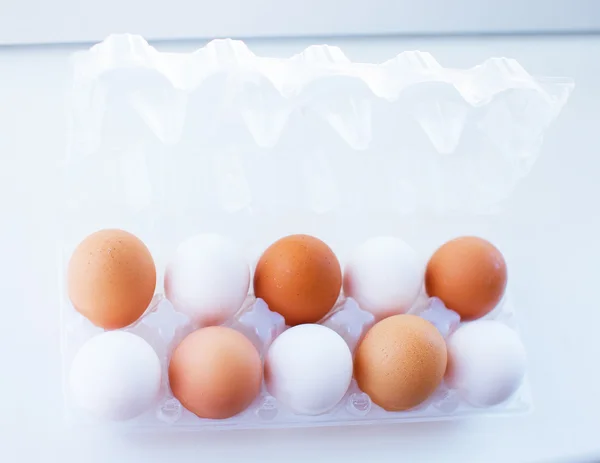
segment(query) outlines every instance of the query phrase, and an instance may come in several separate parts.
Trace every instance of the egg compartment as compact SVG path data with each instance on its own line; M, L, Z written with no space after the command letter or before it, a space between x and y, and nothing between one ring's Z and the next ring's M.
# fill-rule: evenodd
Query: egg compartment
M532 407L529 389L526 378L518 390L507 401L492 407L476 407L463 400L458 392L442 384L424 403L410 410L401 412L389 412L372 403L368 395L360 391L354 379L344 397L330 412L313 416L296 414L269 394L263 381L260 394L247 409L232 418L221 420L202 419L185 409L170 391L168 383L168 363L174 348L190 333L198 328L188 317L175 311L168 300L158 293L145 314L135 323L123 330L143 337L154 349L160 358L162 371L162 382L160 394L155 406L142 415L124 422L113 422L114 426L125 429L172 429L282 427L370 423L383 421L398 422L450 419L461 416L511 414L525 413ZM272 341L287 328L282 316L270 311L265 302L250 294L237 315L223 324L244 334L255 346L263 359ZM355 301L342 295L333 309L320 323L332 329L342 336L353 352L362 337L374 323L373 315L360 309ZM460 326L459 315L445 308L439 299L429 297L423 292L408 313L415 314L433 323L446 338ZM68 390L68 371L73 357L86 340L104 331L94 326L86 318L71 310L66 328L68 347L65 359L65 385ZM516 330L514 311L509 297L505 296L498 306L482 319L497 320ZM67 392L68 416L71 422L90 425L104 422L77 408L76 404L71 403Z
M145 338L159 354L164 373L171 348L192 326L161 296L165 265L178 243L202 231L223 234L242 247L252 269L262 251L279 237L295 233L311 234L327 242L343 265L352 250L366 239L381 235L400 236L425 259L443 242L460 235L478 235L495 243L507 259L510 286L511 242L518 238L510 224L511 202L519 200L514 188L526 176L538 156L544 132L565 104L574 84L568 79L533 78L513 59L493 58L476 67L463 70L444 68L428 52L405 52L382 64L353 63L336 47L314 46L288 59L256 57L241 41L217 40L192 53L160 53L137 35L116 35L73 57L73 85L69 100L69 146L65 162L64 201L60 221L63 230L60 251L62 344L66 379L72 358L84 341L101 331L73 310L65 291L66 264L75 246L89 233L112 226L130 231L147 244L156 262L158 282L155 298L143 317L127 329ZM395 422L448 419L475 414L505 414L526 411L530 403L526 384L507 402L492 408L474 408L461 401L454 392L442 386L427 403L409 412L384 412L353 386L333 411L319 416L298 416L281 407L265 391L244 413L223 421L200 420L171 399L164 374L160 404L145 415L118 425L130 429L160 429L335 425L348 423ZM242 311L227 322L257 342L278 332L276 317L249 296ZM321 322L339 332L351 345L363 332L366 314L341 298L337 311ZM514 319L511 302L508 298L490 315L512 326ZM74 408L66 389L67 412L75 423L95 422ZM424 318L439 313L419 311ZM429 303L423 298L416 312Z

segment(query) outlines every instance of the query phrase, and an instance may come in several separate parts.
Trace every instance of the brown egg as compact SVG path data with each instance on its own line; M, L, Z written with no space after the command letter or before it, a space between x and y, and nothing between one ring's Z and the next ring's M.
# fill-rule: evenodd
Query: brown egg
M169 379L172 392L185 408L202 418L223 419L236 415L246 409L258 395L262 380L262 365L258 352L252 343L242 334L230 328L221 326L213 326L200 329L189 334L174 351L169 366Z
M445 341L437 329L429 322L417 316L401 314L389 317L375 324L368 332L356 350L354 362L354 375L360 389L369 395L374 403L389 411L400 411L410 409L424 402L436 389L443 379L447 362L447 354Z
M463 320L471 320L479 318L490 312L500 301L505 291L507 280L507 270L505 261L499 250L486 240L475 237L460 237L444 244L433 254L427 266L425 277L426 291L428 295L437 297L443 301L446 306L459 314Z
M342 282L342 274L339 262L332 250L322 241L314 237L306 235L291 235L278 240L263 253L257 265L254 278L254 291L256 296L265 300L270 309L281 314L290 326L306 323L315 323L325 316L333 307L340 293Z
M116 329L124 327L138 320L148 307L153 297L156 285L156 269L152 256L143 242L129 232L116 229L107 229L91 234L82 241L75 250L68 265L68 294L76 310L90 320L93 324L106 329Z

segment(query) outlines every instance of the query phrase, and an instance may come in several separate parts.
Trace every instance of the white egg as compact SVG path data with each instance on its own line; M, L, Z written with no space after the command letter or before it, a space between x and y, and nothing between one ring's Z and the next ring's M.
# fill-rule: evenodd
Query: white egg
M396 314L406 313L418 297L423 284L423 266L414 250L401 239L393 237L379 237L370 239L357 248L345 266L344 275L344 291L346 295L356 300L361 309L372 313L377 320Z
M118 331L111 331L97 335L86 342L77 353L71 365L69 382L74 401L81 408L100 418L112 420L125 420L133 418L147 411L156 401L160 390L161 380L161 367L160 362L153 348L144 340L138 336L128 332Z
M265 378L268 390L276 399L289 407L297 414L314 415L325 413L335 407L344 396L350 385L353 369L352 355L348 346L341 336L334 331L324 326L315 324L303 324L289 329L276 338L268 350L265 362Z
M165 277L165 294L176 310L187 315L202 326L221 324L236 313L241 307L247 295L250 282L250 269L247 262L234 244L222 236L214 234L199 234L181 243L172 259L167 266Z
M476 406L492 406L503 402L513 395L522 383L525 371L525 350L516 332L500 322L492 320L479 320L462 325L447 340L448 354L448 366L446 374L446 382L449 387L456 389L465 400Z

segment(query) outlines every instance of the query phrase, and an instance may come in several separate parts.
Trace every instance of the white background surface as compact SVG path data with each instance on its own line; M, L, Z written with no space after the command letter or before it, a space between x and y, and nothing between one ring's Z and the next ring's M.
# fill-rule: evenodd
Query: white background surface
M412 0L294 0L102 0L1 0L0 5L0 44L31 43L69 43L101 40L110 33L125 32L140 34L149 39L182 39L220 37L270 37L408 34L438 33L573 31L600 31L600 4L595 0L485 0L423 0L416 2Z
M57 275L55 261L55 211L60 161L65 149L64 90L68 74L67 55L75 48L57 47L0 49L0 191L2 276L0 289L3 293L0 389L0 461L12 462L118 462L281 461L477 461L495 462L584 461L600 458L598 372L600 311L597 303L600 221L597 202L600 197L600 115L600 37L549 38L328 40L331 44L340 45L352 60L382 61L407 48L431 51L442 64L459 67L475 65L490 56L503 55L516 58L533 74L573 76L577 85L571 101L548 133L540 160L517 193L519 200L511 204L513 251L510 262L519 322L528 353L535 411L529 416L501 419L475 419L453 422L320 429L118 436L92 429L69 429L61 422L61 399ZM259 54L289 56L310 43L298 40L253 43L250 47Z

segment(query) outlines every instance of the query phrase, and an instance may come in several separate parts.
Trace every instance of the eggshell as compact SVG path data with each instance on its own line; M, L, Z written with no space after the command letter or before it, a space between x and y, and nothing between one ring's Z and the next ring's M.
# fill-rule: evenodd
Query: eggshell
M107 229L91 234L80 243L73 253L68 266L68 293L75 309L97 326L107 329L116 329L124 327L138 320L148 307L153 297L156 285L156 268L150 252L143 242L129 232L115 229Z
M345 267L344 274L344 291L346 295L356 300L361 309L371 312L377 320L396 314L406 313L418 297L423 283L423 268L415 251L401 239L393 237L376 237L368 240L355 251Z
M462 325L448 340L448 367L446 375L446 383L451 387L458 390L462 397L473 405L480 406L492 406L505 401L518 389L522 382L525 371L525 350L516 332L500 322L492 320L478 320Z
M425 278L426 290L429 296L436 297L442 300L447 307L460 315L462 320L474 320L487 314L498 304L504 294L507 282L507 270L505 261L499 250L486 240L475 237L460 237L444 244L432 256L427 266Z
M340 293L342 282L341 268L338 259L330 248L322 241L314 237L306 235L291 235L276 241L263 253L256 267L254 279L254 291L256 296L265 300L271 310L282 315L288 325L296 325L304 323L315 323L325 316L333 307Z
M248 292L250 281L250 267L236 246L228 239L216 234L201 234L190 238L179 245L173 257L167 266L165 277L165 294L176 310L186 314L201 326L217 325L223 323L240 309Z
M253 344L242 334L228 327L214 326L195 330L181 342L174 351L169 366L169 379L172 392L185 408L202 418L223 419L236 415L246 409L258 395L262 380L262 364L258 353Z
M160 362L154 350L145 340L131 333L120 331L112 331L100 334L90 339L80 348L71 365L69 383L75 403L83 409L100 418L112 420L125 420L133 418L148 410L156 401L160 390L161 380L161 367Z
M298 414L315 415L329 411L342 399L349 387L352 376L352 355L348 346L341 336L325 326L313 324L304 324L289 329L276 338L267 353L265 365L265 377L268 389L271 394Z
M431 323L417 316L402 314L389 317L375 324L367 333L355 352L354 367L354 375L361 390L369 395L374 403L389 411L400 411L412 408L422 403L435 391L442 381L446 367L447 359L446 345L443 337Z

